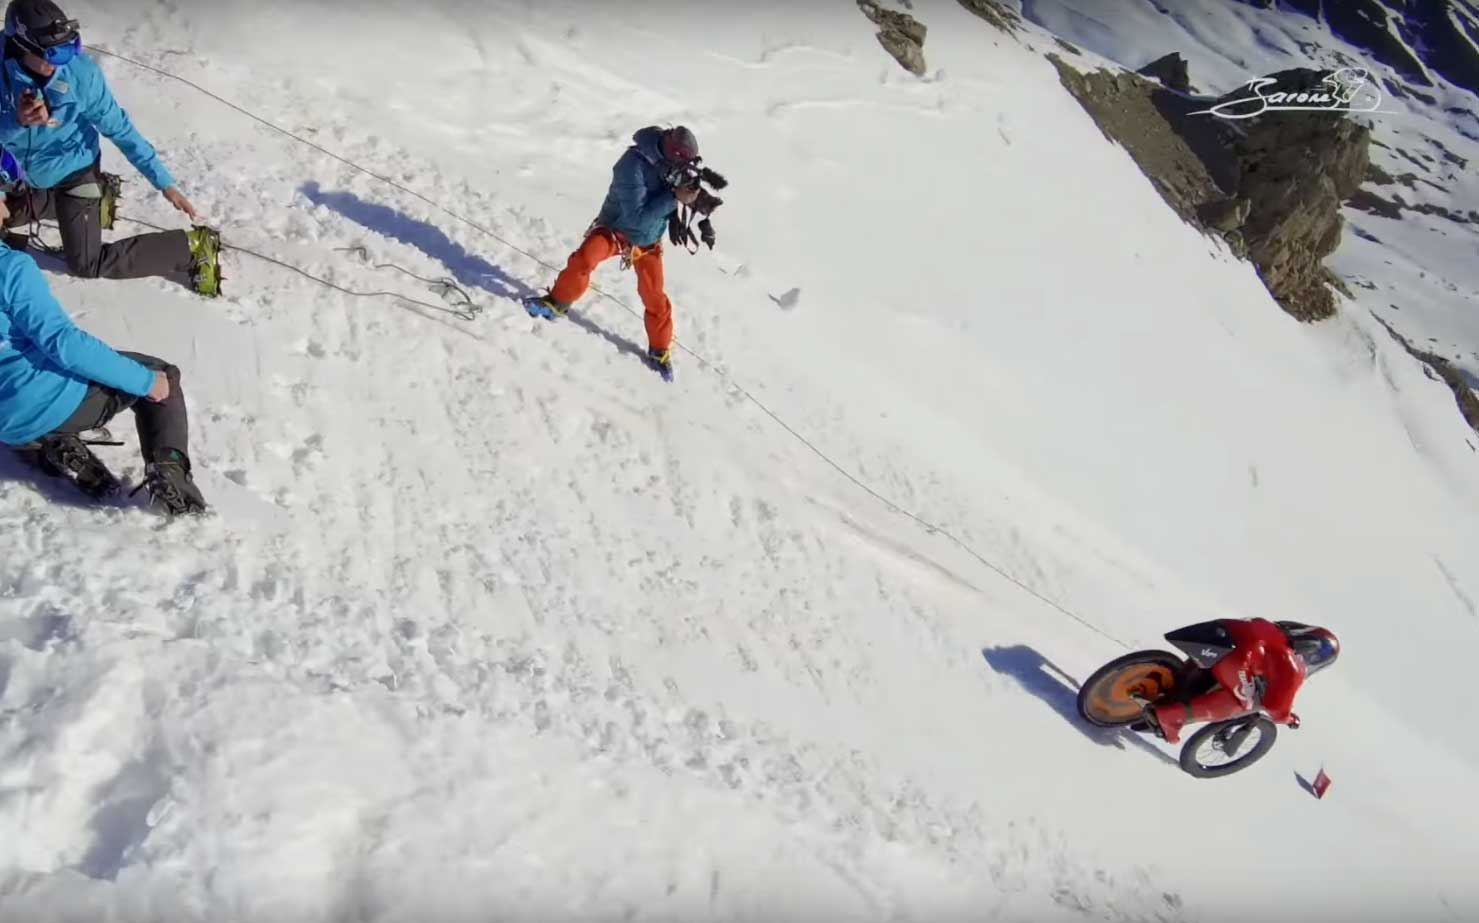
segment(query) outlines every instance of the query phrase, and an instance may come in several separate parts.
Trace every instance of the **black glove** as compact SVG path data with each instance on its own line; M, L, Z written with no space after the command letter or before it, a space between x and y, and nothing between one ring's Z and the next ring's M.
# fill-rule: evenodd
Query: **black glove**
M1301 722L1297 714L1291 712L1285 725L1291 729L1299 729Z
M712 224L708 218L704 218L699 222L698 226L700 234L700 239L712 251L716 241L716 236Z
M691 231L675 212L669 217L668 230L669 239L675 247L687 248L694 238Z

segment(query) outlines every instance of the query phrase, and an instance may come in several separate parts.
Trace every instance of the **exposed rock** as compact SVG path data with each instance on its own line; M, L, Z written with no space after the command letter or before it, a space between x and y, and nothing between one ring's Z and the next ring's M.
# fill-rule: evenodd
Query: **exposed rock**
M1461 370L1453 366L1448 359L1425 351L1415 346L1373 311L1372 315L1408 353L1431 369L1431 375L1444 382L1454 394L1460 412L1470 427L1479 433L1479 397Z
M1205 227L1220 232L1228 232L1241 228L1246 221L1252 206L1250 199L1231 197L1206 203L1198 209L1198 218Z
M1346 203L1354 208L1389 219L1400 220L1404 212L1408 211L1440 217L1455 223L1465 225L1479 223L1479 211L1470 210L1467 214L1455 211L1438 204L1423 202L1409 203L1404 200L1400 193L1394 193L1390 200L1377 195L1362 188Z
M1172 52L1140 68L1137 73L1159 80L1168 89L1182 93L1196 92L1190 81L1188 63L1179 52Z
M1229 247L1230 251L1239 259L1247 259L1247 248L1246 243L1240 230L1232 230L1223 234L1223 238Z
M1342 293L1345 297L1349 299L1354 297L1350 289L1342 278L1327 267L1323 270L1325 280L1328 284Z
M904 68L917 76L922 76L926 70L923 46L927 31L925 26L909 14L884 9L874 0L858 0L858 5L863 12L879 29L877 36L880 43Z
M1227 154L1233 141L1233 129L1223 120L1185 115L1199 106L1133 73L1104 71L1081 73L1057 56L1049 54L1065 86L1093 118L1106 137L1124 147L1169 206L1185 220L1199 224L1198 210L1207 204L1227 199L1236 190L1236 162Z
M1389 10L1377 0L1327 0L1322 4L1325 20L1334 33L1357 47L1366 48L1381 62L1390 66L1407 80L1423 86L1434 86L1421 63L1414 55L1406 43L1392 32Z
M958 0L961 6L1002 31L1014 34L1021 26L1021 17L1015 10L996 0Z
M1292 315L1307 322L1330 316L1335 310L1322 260L1337 248L1342 231L1341 202L1356 194L1369 171L1368 131L1339 111L1269 111L1251 118L1232 120L1207 115L1206 108L1247 96L1243 87L1215 101L1188 99L1133 74L1104 71L1081 74L1055 56L1049 55L1065 84L1109 138L1124 146L1165 201L1187 221L1222 235L1235 252L1252 260L1273 297ZM1328 72L1296 70L1273 74L1279 90L1298 93L1318 88Z
M1405 20L1410 29L1415 32L1426 52L1426 60L1429 66L1449 81L1474 93L1479 93L1479 54L1475 48L1479 41L1479 29L1475 28L1473 20L1461 4L1456 4L1449 0L1408 0Z
M1334 313L1334 303L1326 284L1322 260L1337 248L1342 231L1341 203L1357 192L1369 169L1368 131L1339 112L1273 111L1243 121L1245 132L1233 148L1241 168L1237 193L1253 202L1248 219L1242 229L1250 257L1276 300L1293 316L1306 321L1322 319ZM1325 73L1303 70L1276 74L1280 87L1318 86Z
M1399 195L1398 201L1388 200L1365 189L1360 189L1347 203L1353 208L1382 217L1396 220L1400 220L1402 213L1402 206Z

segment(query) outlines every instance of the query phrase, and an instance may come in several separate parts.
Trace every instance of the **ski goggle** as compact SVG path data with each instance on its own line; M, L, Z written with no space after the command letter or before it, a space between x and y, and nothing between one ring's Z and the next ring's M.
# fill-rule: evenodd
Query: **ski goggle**
M46 47L42 56L49 64L59 67L66 64L75 58L82 51L82 43L80 34L74 33L71 39L62 43Z
M0 186L9 187L22 182L25 178L24 170L16 157L7 149L0 149Z
M31 29L23 36L16 36L18 42L25 48L55 66L61 66L75 58L82 48L78 21L74 19L57 21L42 29Z

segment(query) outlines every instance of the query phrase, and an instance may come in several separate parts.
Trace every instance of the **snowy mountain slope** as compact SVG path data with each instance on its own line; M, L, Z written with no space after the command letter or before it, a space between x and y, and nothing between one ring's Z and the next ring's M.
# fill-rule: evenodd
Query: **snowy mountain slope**
M679 356L679 382L665 387L614 342L642 337L638 320L593 297L581 326L532 324L505 294L548 283L549 270L417 201L294 144L178 84L104 59L109 79L231 241L278 254L355 288L423 289L335 249L356 246L425 275L456 274L487 308L472 324L337 294L242 256L228 266L228 298L203 303L162 282L54 282L91 330L184 366L206 493L236 515L157 530L146 516L60 506L12 467L0 467L0 714L0 863L0 914L9 919L454 919L636 916L663 919L1219 919L1309 911L1310 880L1353 882L1322 900L1331 918L1461 919L1476 911L1474 809L1457 800L1479 757L1452 720L1474 701L1463 677L1428 665L1474 655L1478 565L1472 452L1449 395L1360 311L1308 328L1278 312L1252 273L1179 223L1059 86L1051 66L950 3L916 2L934 72L922 83L896 69L852 7L666 7L649 18L587 4L433 3L407 14L285 3L209 10L158 3L127 19L103 4L78 6L90 41L179 73L474 218L549 263L576 244L630 131L657 120L692 123L713 166L730 176L715 254L668 256L680 337L734 379ZM1070 684L1123 649L873 500L742 398L737 381L845 467L1114 640L1153 647L1166 629L1227 613L1329 621L1349 652L1300 699L1306 724L1247 775L1211 785L1188 778L1145 742L1091 736L1069 721ZM1317 803L1294 782L1325 761L1338 786ZM132 183L131 215L166 222L165 208ZM610 266L597 281L634 304L631 280ZM771 299L799 287L793 310Z
M1028 0L1019 6L1030 20L1090 52L1133 70L1173 50L1187 58L1193 83L1203 93L1230 93L1253 77L1293 67L1365 67L1384 94L1379 112L1359 118L1374 131L1373 162L1388 178L1367 183L1365 201L1346 208L1348 230L1330 266L1353 285L1353 297L1362 310L1374 312L1422 348L1444 358L1479 383L1479 312L1475 311L1474 247L1479 246L1479 187L1468 164L1479 161L1479 88L1463 77L1479 57L1456 55L1433 28L1440 13L1461 24L1473 21L1469 5L1458 1L1383 5L1386 31L1377 34L1357 10L1372 0L1344 4L1292 3L1261 4L1236 0L1195 0L1174 4L1143 0L1111 5L1088 0Z

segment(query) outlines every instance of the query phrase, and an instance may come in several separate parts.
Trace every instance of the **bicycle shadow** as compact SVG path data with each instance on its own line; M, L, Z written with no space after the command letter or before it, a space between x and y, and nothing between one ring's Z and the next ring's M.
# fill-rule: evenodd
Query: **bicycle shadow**
M1015 680L1026 691L1042 701L1074 728L1097 745L1123 750L1132 747L1140 750L1167 764L1180 767L1178 761L1135 732L1110 728L1100 728L1089 724L1079 715L1077 704L1078 682L1032 647L1024 644L1005 647L987 647L982 650L983 657L993 670Z

